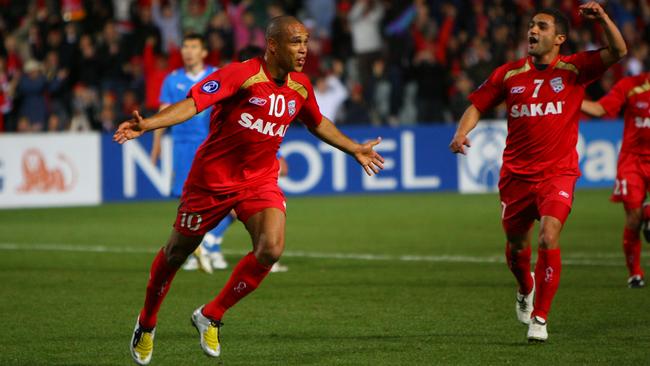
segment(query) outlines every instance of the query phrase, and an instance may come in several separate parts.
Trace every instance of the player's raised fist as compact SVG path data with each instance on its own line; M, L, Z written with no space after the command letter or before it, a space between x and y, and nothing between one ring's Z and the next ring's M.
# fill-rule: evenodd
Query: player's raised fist
M599 19L603 18L606 14L602 7L599 3L594 1L590 1L590 2L583 4L579 7L579 12L584 18L592 20Z

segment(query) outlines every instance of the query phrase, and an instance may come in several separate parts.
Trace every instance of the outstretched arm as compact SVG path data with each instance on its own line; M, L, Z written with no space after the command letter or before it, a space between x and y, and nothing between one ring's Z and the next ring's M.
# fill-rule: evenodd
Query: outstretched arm
M471 147L470 142L466 135L475 128L481 116L481 112L472 104L466 110L462 116L456 132L449 146L450 150L454 153L466 154L464 146Z
M138 111L133 111L133 118L120 124L112 139L121 144L131 139L137 138L145 132L178 124L189 119L197 113L197 109L193 98L188 98L177 103L173 104L167 108L148 118L143 118Z
M608 67L617 62L625 56L627 52L627 48L624 40L619 30L613 21L609 17L600 4L594 1L589 2L580 6L580 12L585 19L596 20L601 24L608 42L608 46L600 51L601 58L604 64Z
M383 164L385 159L372 148L381 142L381 138L365 142L363 145L355 142L345 135L327 118L323 117L322 121L318 126L309 128L310 132L323 141L336 148L353 156L364 169L368 175L378 174L380 170L384 168Z
M606 114L606 112L604 108L600 103L593 101L583 100L581 106L581 111L592 116L599 117L601 117Z
M154 165L157 164L161 151L161 145L162 137L166 129L167 128L160 128L155 130L154 129L154 133L152 149L150 155L151 160ZM163 110L171 105L167 103L162 103L159 108L159 112Z

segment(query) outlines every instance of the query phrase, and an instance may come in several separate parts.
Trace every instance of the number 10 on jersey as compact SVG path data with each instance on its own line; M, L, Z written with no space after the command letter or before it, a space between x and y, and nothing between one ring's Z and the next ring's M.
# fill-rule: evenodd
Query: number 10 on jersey
M268 116L282 117L285 111L286 105L285 99L284 95L280 94L281 95L269 94L270 101L269 110Z

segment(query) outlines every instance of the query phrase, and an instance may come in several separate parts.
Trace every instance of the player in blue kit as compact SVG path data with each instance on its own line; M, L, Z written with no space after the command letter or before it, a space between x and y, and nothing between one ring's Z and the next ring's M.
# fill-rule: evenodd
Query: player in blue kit
M215 71L215 67L203 64L208 52L203 37L198 34L188 34L183 39L181 50L184 67L175 70L166 77L161 88L160 99L160 110L187 98L187 94L192 86ZM171 194L176 197L180 197L197 149L208 135L210 119L210 108L192 117L188 122L172 126L171 133L173 144L173 176ZM214 269L227 269L227 264L221 252L221 242L225 231L235 218L228 214L219 225L205 235L204 239L193 256L189 257L183 268L187 270L201 269L209 273ZM154 130L154 141L151 153L151 158L155 165L158 161L161 150L161 140L165 129Z

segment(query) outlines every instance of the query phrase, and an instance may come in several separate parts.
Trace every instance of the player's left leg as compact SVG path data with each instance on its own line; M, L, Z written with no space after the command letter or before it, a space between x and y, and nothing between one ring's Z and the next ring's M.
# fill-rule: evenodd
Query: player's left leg
M535 268L535 280L536 294L534 304L534 309L532 313L527 335L529 342L544 342L548 337L546 326L549 311L554 297L558 289L561 273L561 261L559 241L561 231L563 224L558 218L551 216L542 216L540 222L540 227L538 240L539 244L537 262Z
M226 285L215 299L205 306L203 313L210 318L220 321L226 311L244 297L257 288L269 272L271 267L280 257L284 249L285 213L276 208L268 208L250 217L245 224L253 242L253 251L249 252L237 265Z
M628 285L631 288L641 288L645 286L644 273L641 267L641 246L640 233L642 217L642 208L631 208L626 204L625 210L626 216L626 222L623 237L623 249L629 274Z
M641 247L640 232L642 225L642 222L648 219L643 217L646 194L650 184L646 170L647 165L639 156L631 154L621 154L617 169L616 183L610 199L614 202L622 202L624 206L626 219L623 234L622 247L628 272L628 286L631 288L640 288L644 286L643 272L641 268Z
M571 210L575 185L577 177L573 176L556 176L539 183L537 197L537 207L539 207L540 220L538 256L535 268L535 283L536 291L534 307L528 332L528 341L545 341L548 337L546 325L551 305L559 286L562 268L561 264L560 235L564 224Z
M277 208L268 208L251 216L245 223L253 242L253 250L243 257L235 267L228 281L214 300L204 306L198 308L192 316L192 321L200 334L202 350L211 357L219 357L221 348L219 337L219 333L224 313L239 301L257 288L270 271L271 267L280 257L284 249L285 213Z

